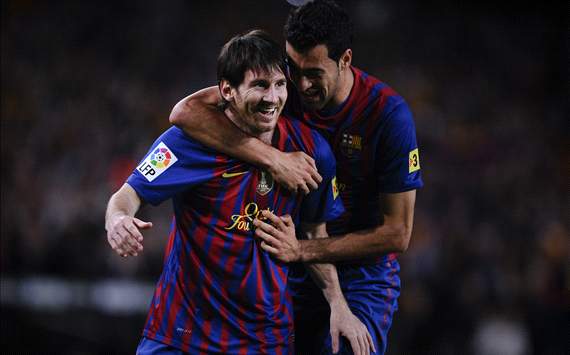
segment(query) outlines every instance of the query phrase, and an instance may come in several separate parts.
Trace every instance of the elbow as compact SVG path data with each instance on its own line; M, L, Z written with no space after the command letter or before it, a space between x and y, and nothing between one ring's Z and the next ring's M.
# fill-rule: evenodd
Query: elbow
M404 225L401 225L394 228L394 232L392 241L393 243L393 248L394 252L398 253L402 253L406 252L409 246L410 240L411 238L412 228Z
M183 99L183 100L177 103L172 110L169 117L169 122L172 126L173 125L180 127L184 125L183 124L185 120L186 113L188 109L188 103L187 99Z

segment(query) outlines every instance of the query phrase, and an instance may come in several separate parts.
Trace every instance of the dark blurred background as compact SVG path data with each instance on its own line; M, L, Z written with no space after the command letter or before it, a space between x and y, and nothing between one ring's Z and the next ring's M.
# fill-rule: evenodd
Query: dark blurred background
M357 1L344 2L355 23L354 64L383 80L406 98L415 114L425 187L418 192L414 232L409 250L401 258L403 288L388 347L388 354L569 354L569 234L568 37L568 6L536 4L510 6L497 4L470 5L455 1ZM47 1L2 1L1 46L1 353L116 354L134 353L142 328L154 283L160 272L171 210L170 204L142 210L141 216L156 225L146 236L144 253L137 258L121 259L107 245L103 219L106 203L161 131L167 128L169 111L178 100L198 89L215 83L215 59L220 47L235 33L260 26L282 40L281 30L290 6L284 1Z

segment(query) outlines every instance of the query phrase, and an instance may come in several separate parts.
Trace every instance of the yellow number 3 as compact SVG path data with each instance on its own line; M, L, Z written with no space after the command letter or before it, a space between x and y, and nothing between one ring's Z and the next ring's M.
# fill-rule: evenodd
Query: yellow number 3
M409 152L409 173L416 172L414 171L420 170L419 152L418 148L417 148Z

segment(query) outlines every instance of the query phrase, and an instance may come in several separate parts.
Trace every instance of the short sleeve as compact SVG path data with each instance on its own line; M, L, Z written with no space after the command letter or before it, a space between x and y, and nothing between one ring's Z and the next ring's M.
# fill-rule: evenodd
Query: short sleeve
M338 188L336 184L336 161L333 153L327 141L317 132L313 131L315 146L315 159L318 171L323 179L317 190L311 191L304 199L302 203L300 218L301 222L310 223L316 223L325 222L337 218L345 211L340 197Z
M423 186L420 168L420 154L416 138L416 133L412 115L407 104L402 100L381 122L377 146L375 164L376 175L378 178L377 182L381 192L390 193L394 193L407 191L419 188Z
M187 189L202 183L212 178L216 158L214 154L206 154L206 148L193 140L176 127L172 127L161 135L153 144L148 152L127 180L128 184L136 191L140 198L149 203L156 205Z

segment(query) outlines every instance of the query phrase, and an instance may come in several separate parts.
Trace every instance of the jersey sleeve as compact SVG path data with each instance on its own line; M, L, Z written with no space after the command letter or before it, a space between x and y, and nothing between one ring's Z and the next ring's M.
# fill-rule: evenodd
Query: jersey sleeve
M402 100L381 122L377 146L375 164L376 175L378 178L377 182L381 192L388 193L394 193L407 191L419 188L423 186L420 168L420 158L416 137L415 127L411 111L406 103Z
M325 222L339 217L344 211L344 207L341 200L336 182L336 161L333 153L327 141L317 132L313 130L313 135L315 139L315 156L314 156L319 174L322 176L323 180L319 185L318 189L310 192L303 200L301 207L300 220L306 223L316 223Z
M162 134L153 144L148 152L127 180L128 184L136 191L140 198L146 202L156 205L187 189L202 183L212 178L215 159L215 154L206 154L205 148L187 136L178 127L172 127Z

